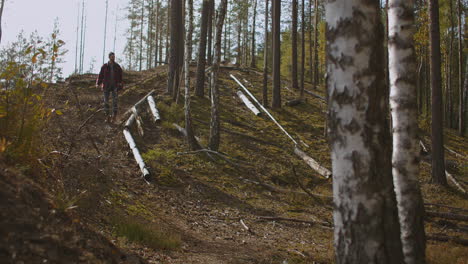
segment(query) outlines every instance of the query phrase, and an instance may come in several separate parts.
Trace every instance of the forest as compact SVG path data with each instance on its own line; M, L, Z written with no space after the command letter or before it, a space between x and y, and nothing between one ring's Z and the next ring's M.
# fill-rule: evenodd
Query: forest
M79 0L69 6L75 10L73 29L56 18L48 36L18 28L16 41L2 42L2 26L9 1L0 0L0 185L0 258L8 263L411 263L466 263L468 256L468 150L467 127L468 82L467 1L461 0L131 0L111 11L112 1L100 0L105 8L100 11L102 23L96 26L91 17L92 2ZM96 45L102 53L102 60L89 57ZM95 26L102 34L102 39L89 39ZM73 32L74 43L63 41L64 32Z

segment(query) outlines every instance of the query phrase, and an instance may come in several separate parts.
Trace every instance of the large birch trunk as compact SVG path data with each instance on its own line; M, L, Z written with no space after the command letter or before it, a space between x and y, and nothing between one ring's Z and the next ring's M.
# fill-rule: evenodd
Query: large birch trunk
M329 130L332 165L334 204L334 234L336 263L403 263L398 216L391 172L391 140L385 96L383 33L383 28L380 18L379 0L328 0L326 4L326 17L328 42L327 53L327 82L329 97Z
M219 96L219 85L217 84L220 61L221 61L221 50L222 30L227 7L227 0L222 0L219 5L217 22L216 23L215 50L215 55L214 55L211 78L212 85L211 94L211 116L210 129L209 146L210 150L218 151L219 148L220 140L220 129Z
M390 0L388 13L389 23L389 36L388 40L389 56L390 101L393 124L393 154L392 158L393 170L393 177L397 199L404 258L406 264L425 263L424 205L418 181L419 169L419 149L417 113L417 97L416 82L417 74L416 55L414 51L414 0Z

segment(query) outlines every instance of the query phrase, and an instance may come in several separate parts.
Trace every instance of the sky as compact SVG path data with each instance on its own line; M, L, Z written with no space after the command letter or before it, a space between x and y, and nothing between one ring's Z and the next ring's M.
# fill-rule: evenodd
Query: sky
M76 32L78 11L78 5L81 9L81 0L6 0L2 18L2 36L0 48L4 48L7 44L15 41L20 31L23 30L26 36L37 30L40 36L47 38L52 32L55 19L58 18L60 31L59 38L66 42L65 48L69 51L64 58L66 62L63 66L64 77L67 77L74 71L75 63ZM105 12L106 0L84 0L85 4L85 13L87 16L87 27L85 53L84 70L87 71L90 67L93 60L95 60L93 72L97 72L103 61L104 30ZM116 51L116 62L123 61L123 51L126 41L125 36L125 32L128 26L125 17L125 9L130 0L108 0L108 16L106 49L105 56L107 61L107 54L114 49L114 33L115 29L116 13L118 13ZM116 12L118 7L119 12Z

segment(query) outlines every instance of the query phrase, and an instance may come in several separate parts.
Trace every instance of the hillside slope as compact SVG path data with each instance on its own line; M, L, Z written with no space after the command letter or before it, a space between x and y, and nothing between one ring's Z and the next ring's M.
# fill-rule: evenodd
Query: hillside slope
M222 134L220 151L224 156L215 156L211 159L204 153L186 153L187 147L182 136L174 127L173 122L183 126L183 105L174 103L164 94L166 82L166 67L160 67L153 71L125 73L127 88L120 96L121 121L127 117L121 115L151 90L156 89L155 96L163 121L159 126L153 123L145 105L140 109L145 135L139 137L136 128L131 129L151 173L150 185L143 180L122 133L123 125L104 123L104 115L101 110L101 96L94 86L94 76L75 76L66 83L58 86L46 97L50 106L63 111L64 115L53 117L46 132L48 152L58 153L44 159L46 178L37 180L58 202L70 214L95 232L100 233L124 252L132 252L149 263L333 263L331 192L331 181L318 175L293 153L293 144L266 115L254 116L235 95L239 86L228 76L233 73L260 99L261 75L251 70L222 69L220 78ZM307 95L304 103L272 112L275 117L300 144L305 152L326 167L330 168L329 150L324 134L326 105L321 100ZM421 179L425 200L431 203L444 204L467 209L466 196L453 189L440 189L429 184L428 167L423 164ZM432 242L428 243L428 257L432 263L462 263L468 256L466 247L451 243ZM206 145L209 132L210 99L192 97L195 132L202 145ZM428 232L467 238L434 218L427 226ZM452 173L466 182L466 160L449 155ZM467 156L468 142L448 131L448 146ZM287 89L288 83L283 83L283 98L284 102L298 98L298 92Z

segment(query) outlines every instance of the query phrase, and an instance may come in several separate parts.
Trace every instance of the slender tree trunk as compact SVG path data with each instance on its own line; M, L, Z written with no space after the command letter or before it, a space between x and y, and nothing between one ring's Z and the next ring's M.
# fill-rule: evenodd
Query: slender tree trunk
M252 68L256 68L256 27L257 6L257 0L254 0L254 6L253 11L254 9L254 14L252 27L252 31L251 50L251 63L250 67Z
M263 94L263 104L266 108L268 105L268 45L268 34L269 18L268 13L269 15L269 0L265 0L265 18L264 45L264 54L263 75L263 90L262 88Z
M184 55L181 51L183 43L183 24L184 26L182 12L183 14L183 8L182 1L178 0L171 0L171 10L170 8L171 16L171 27L170 34L171 36L170 53L169 67L167 92L173 96L174 102L176 97L175 95L178 91L180 70L182 66L181 61L184 59L179 57Z
M198 51L197 75L195 90L195 95L200 97L204 96L205 72L206 60L206 45L207 41L208 21L209 16L210 0L203 0L202 9L201 21L200 36Z
M165 51L165 62L168 63L169 63L169 55L170 57L169 50L170 43L169 41L169 37L171 33L171 6L172 0L171 0L167 2L167 17L166 32Z
M297 40L298 8L298 0L292 0L292 18L291 39L292 46L291 50L292 54L291 55L292 64L291 69L291 74L292 88L297 90L299 88L298 84L297 75L297 57L298 59L297 50Z
M160 5L159 0L156 0L155 6L156 4L155 25L155 48L154 63L154 67L158 67L158 62L159 56L158 58L159 44L159 35L160 25L159 20L160 14L159 16L160 9Z
M211 66L213 58L212 59L213 33L213 22L215 9L214 0L210 0L209 3L210 3L209 6L208 25L208 29L207 36L208 37L207 44L207 54L208 66Z
M315 7L314 14L314 20L315 18L314 27L314 39L313 58L313 88L317 90L318 80L318 47L318 18L319 14L318 5L318 0L315 0L314 9Z
M78 2L78 9L77 7L78 13L77 19L76 36L75 55L75 64L74 73L77 74L78 72L78 57L79 43L79 39L80 21L80 5ZM2 0L2 7L3 9L4 0ZM0 19L0 28L1 26L1 18ZM1 16L1 12L0 15Z
M107 32L108 8L108 0L106 0L106 5L105 18L104 35L103 52L103 54L102 65L103 63L104 65L106 56L105 57L106 51L106 46Z
M1 25L3 12L5 1L6 0L1 0L0 11L0 42L1 44L2 34L2 29Z
M440 42L439 19L439 9L438 0L429 0L429 9L430 27L429 31L430 37L431 67L432 112L432 179L433 183L441 185L447 185L445 170L445 166L443 142L443 119L441 77L441 61Z
M425 263L424 206L418 180L419 172L419 147L417 111L416 68L416 55L414 51L414 0L390 0L388 12L388 37L390 93L390 101L393 124L393 154L392 158L393 170L393 178L398 205L399 218L401 227L401 236L405 264L414 264Z
M142 71L143 50L143 37L144 19L144 6L145 0L142 0L141 12L140 25L140 38L139 55L139 71Z
M185 52L188 52L188 57L189 63L192 59L193 47L193 39L194 23L193 25L194 17L193 4L193 0L188 0L188 15L189 27L188 31L187 40L189 43L188 50Z
M222 30L227 8L227 0L221 0L218 10L218 15L216 25L215 47L215 51L213 63L213 67L211 75L212 87L211 94L211 119L210 126L209 149L216 151L219 149L220 141L220 127L219 94L218 75L221 58Z
M333 174L334 210L334 230L336 263L403 263L403 258L395 196L392 179L391 144L387 103L385 99L385 86L383 36L384 31L380 15L379 1L359 0L326 1L327 43L327 83L329 99L329 133ZM353 13L349 10L360 10Z
M119 9L118 5L115 12L115 16L114 33L113 45L113 49L114 53L116 50L116 46L117 36L118 20Z
M191 105L190 82L190 67L191 55L190 51L192 44L193 24L191 23L188 30L186 35L185 52L184 75L185 73L185 99L184 103L185 107L185 121L186 137L188 145L190 150L196 150L201 148L196 139L194 133L192 124L191 111ZM193 18L193 0L189 0L189 13L188 18L190 22Z
M153 37L153 28L154 4L154 0L150 0L149 5L149 10L148 14L149 16L148 20L147 43L147 53L146 57L147 57L146 61L147 63L146 68L149 69L153 67L153 42L154 44Z
M242 25L242 21L238 20L237 23L237 54L236 63L239 67L242 63L242 47L241 43Z
M453 53L453 42L455 38L454 33L453 10L453 0L449 0L450 11L450 28L451 28L450 32L449 41L448 66L447 88L446 101L447 99L446 117L445 119L447 124L449 128L453 128L453 107L452 98L453 90L452 85L453 87L452 76Z
M458 48L459 54L458 58L459 72L458 76L459 92L459 123L458 127L459 135L463 137L465 130L465 118L464 114L463 85L463 47L462 42L463 40L462 23L461 19L462 15L462 9L461 0L458 0Z
M313 21L312 8L312 2L315 0L309 0L309 32L308 30L309 36L309 54L310 78L310 82L313 83L313 46L312 35L313 29L312 25Z
M84 36L85 32L84 28L85 22L85 5L84 0L82 2L82 6L81 23L80 42L80 55L79 72L80 74L83 73L83 67L84 41Z
M272 3L272 19L273 27L272 25L273 45L273 89L272 108L281 108L281 101L280 72L281 58L280 35L281 30L280 26L281 6L281 0L273 0Z
M301 76L300 80L301 84L300 85L300 90L301 91L300 95L302 99L304 95L305 74L305 26L306 25L305 20L305 0L302 0L302 15L301 22L302 20L301 31L301 58Z

